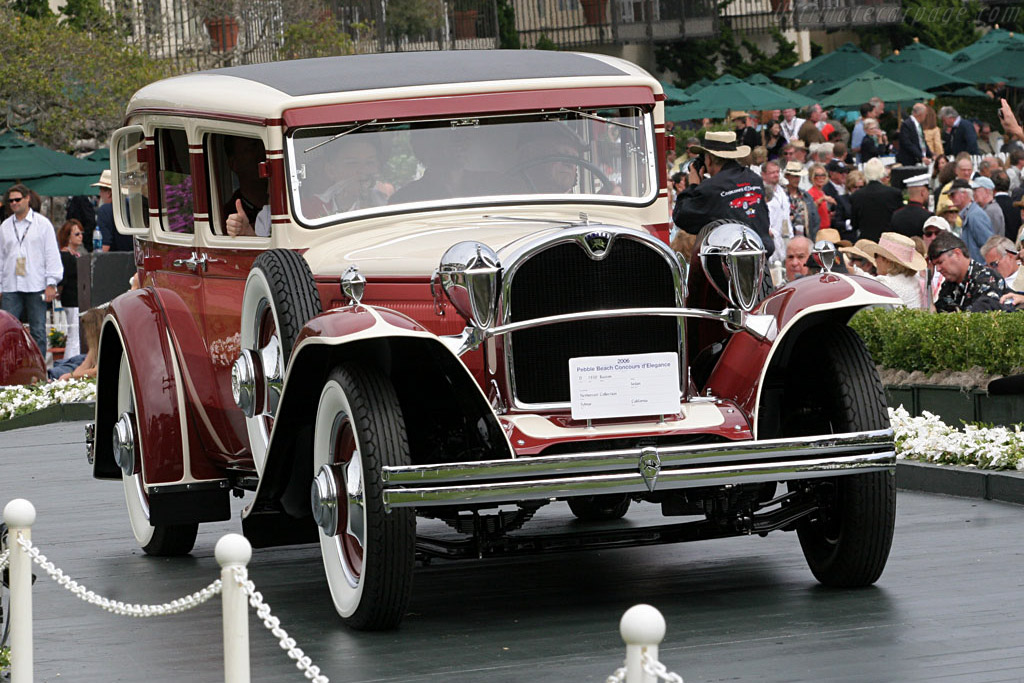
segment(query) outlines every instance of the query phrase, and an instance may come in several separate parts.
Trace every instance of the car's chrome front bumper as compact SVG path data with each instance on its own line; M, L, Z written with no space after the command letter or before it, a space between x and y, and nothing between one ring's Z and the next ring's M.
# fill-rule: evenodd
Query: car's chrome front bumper
M382 470L386 508L500 503L614 493L636 494L675 489L804 479L892 469L896 462L892 429L821 436L678 446L651 447L451 464L386 467Z

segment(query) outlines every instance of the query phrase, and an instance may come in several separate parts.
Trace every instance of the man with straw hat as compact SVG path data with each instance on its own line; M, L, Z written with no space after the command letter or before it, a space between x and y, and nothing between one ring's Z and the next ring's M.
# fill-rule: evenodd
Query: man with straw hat
M769 232L769 218L761 177L736 161L750 154L750 146L738 145L735 131L709 131L702 144L690 146L689 152L700 154L703 165L695 162L689 169L689 185L679 196L673 211L673 220L678 227L691 234L696 234L708 223L718 219L734 220L751 226L761 239L768 256L774 252L774 243Z
M914 241L908 236L895 232L883 232L877 244L868 243L864 249L874 257L878 281L892 289L904 302L910 308L921 309L927 307L923 280L917 275L928 267L926 260L917 250Z

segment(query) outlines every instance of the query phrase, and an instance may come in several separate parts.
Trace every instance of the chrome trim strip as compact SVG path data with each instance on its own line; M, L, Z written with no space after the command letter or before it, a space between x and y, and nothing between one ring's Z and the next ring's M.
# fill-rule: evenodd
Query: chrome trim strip
M381 469L386 488L407 482L456 483L469 481L562 476L569 474L591 474L636 471L642 454L652 448L657 450L664 470L701 464L718 464L760 460L774 461L803 457L841 456L860 455L893 450L893 429L878 430L809 437L674 446L633 448L584 453L469 462L426 465L386 466Z
M649 488L640 470L626 473L594 476L474 484L431 488L389 488L384 491L385 508L472 504L496 504L530 500L616 493L640 494L648 492ZM805 479L836 476L838 472L854 473L890 470L895 466L895 451L889 451L831 458L703 467L678 470L661 470L656 485L658 491L686 488Z

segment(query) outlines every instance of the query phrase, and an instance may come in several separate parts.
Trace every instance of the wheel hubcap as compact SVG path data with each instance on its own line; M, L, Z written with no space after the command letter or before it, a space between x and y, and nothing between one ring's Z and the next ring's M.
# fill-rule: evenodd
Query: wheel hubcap
M246 417L250 418L263 413L265 404L266 391L263 376L261 355L249 349L242 349L240 354L232 366L231 377L231 386L233 399Z
M332 464L324 464L314 478L311 491L311 503L314 520L326 536L336 536L338 531L338 520L339 516L338 507L339 502L338 489L338 480L341 475L340 466Z
M135 445L134 414L126 410L115 423L113 433L113 448L115 461L127 477L133 475L135 470Z

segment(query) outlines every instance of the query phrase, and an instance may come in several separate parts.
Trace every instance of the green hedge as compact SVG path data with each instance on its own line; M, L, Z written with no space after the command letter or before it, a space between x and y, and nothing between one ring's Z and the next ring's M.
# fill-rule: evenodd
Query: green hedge
M933 313L903 308L896 309L870 308L858 312L849 323L864 340L876 363L886 368L931 373L948 370L965 371L978 366L990 373L1003 375L1019 373L1024 366L1024 312L964 313Z

